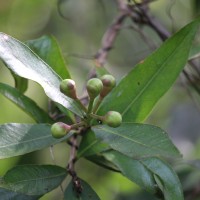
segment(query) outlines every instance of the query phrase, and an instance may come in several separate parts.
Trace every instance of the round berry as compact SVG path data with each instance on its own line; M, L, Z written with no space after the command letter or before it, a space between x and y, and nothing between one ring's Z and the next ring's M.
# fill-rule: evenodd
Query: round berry
M115 86L116 85L116 81L114 77L111 75L108 74L103 76L102 75L101 80L103 84L103 88L100 94L101 97L105 97Z
M117 127L121 125L122 121L122 117L120 113L115 111L109 111L103 118L103 122L109 126L112 127L116 128Z
M65 136L71 129L71 126L68 125L62 122L56 122L58 123L54 123L51 127L51 132L53 137L57 138L61 138Z
M60 86L60 91L63 93L67 96L73 99L76 99L77 98L76 91L76 86L74 80L70 79L65 79L61 81Z
M103 88L103 84L101 80L97 78L93 78L88 81L86 86L88 94L90 97L90 98L94 98L99 95L99 94Z

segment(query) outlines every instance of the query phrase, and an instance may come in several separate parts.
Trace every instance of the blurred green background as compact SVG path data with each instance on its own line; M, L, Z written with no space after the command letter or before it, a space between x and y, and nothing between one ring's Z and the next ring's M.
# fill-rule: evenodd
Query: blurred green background
M31 40L40 37L45 34L51 34L55 36L61 48L69 70L73 78L77 83L79 94L81 94L82 89L89 72L93 66L92 58L100 47L102 37L106 30L112 22L118 11L115 0L72 0L62 1L59 6L57 0L0 0L0 31L8 34L22 41ZM199 95L194 92L190 87L186 85L182 74L177 82L163 98L159 102L149 117L146 122L159 126L166 130L183 154L185 159L198 159L200 155L200 142L199 138L200 128L199 118L200 119ZM149 54L163 42L160 39L153 30L147 27L135 26L143 31L148 42L143 39L138 31L129 28L131 22L127 20L115 43L112 51L110 51L105 67L118 79L128 73L135 65ZM134 184L118 174L107 171L87 161L81 160L78 164L77 169L79 176L88 182L96 191L103 200L137 200L150 200L154 198L147 194ZM152 13L168 31L172 33L184 26L197 16L199 11L199 5L198 0L158 0L150 4L150 8ZM10 168L14 165L19 164L30 163L51 164L55 163L64 167L68 160L68 147L64 144L59 144L51 149L47 149L19 157L4 160L0 160L0 175L2 175ZM1 95L0 96L0 123L18 122L19 123L35 123L32 119ZM25 94L33 99L42 107L46 110L48 106L46 97L42 89L35 83L29 80L29 89ZM14 86L14 81L10 73L4 65L0 62L0 81ZM43 200L48 199L52 200L57 199L61 192L60 188L46 195ZM54 151L54 158L50 152ZM63 16L59 15L58 8L60 12Z

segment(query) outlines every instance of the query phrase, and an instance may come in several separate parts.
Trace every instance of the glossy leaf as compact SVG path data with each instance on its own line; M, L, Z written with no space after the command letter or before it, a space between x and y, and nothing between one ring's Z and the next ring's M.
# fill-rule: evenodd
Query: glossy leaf
M82 192L80 194L76 192L73 186L73 182L71 181L67 187L64 194L64 200L100 200L100 199L93 189L92 189L90 185L84 181L80 179L80 181L82 188Z
M105 151L110 149L109 145L100 141L101 140L97 139L93 131L90 130L90 132L86 132L81 141L80 145L78 149L77 155L77 159L84 157L88 160L98 165L111 170L115 171L119 171L117 167L115 166L110 162L102 155L101 156L100 152Z
M2 83L0 83L0 93L6 97L14 103L19 107L25 112L33 118L36 122L43 123L50 123L53 121L46 112L39 107L34 101L21 93L21 92L14 88L6 84Z
M66 107L67 109L80 116L82 116L81 110L78 105L75 101L67 97L62 93L60 92L59 87L61 79L48 65L35 54L25 45L19 41L3 33L0 33L0 57L9 69L18 75L27 79L33 80L40 84L43 88L47 96L56 102Z
M106 159L105 158L101 153L105 151L110 149L109 144L105 143L104 143L98 139L96 137L93 131L90 130L89 132L86 132L81 141L80 145L78 149L77 158L85 157L88 160L100 166L113 171L119 171L119 169L112 163Z
M189 24L182 29L170 38L158 49L154 53L148 57L143 61L134 67L134 68L128 75L123 78L117 86L113 90L105 99L101 105L98 114L103 115L109 110L114 110L119 112L122 114L124 122L140 122L144 120L148 115L157 102L167 91L172 85L175 81L186 63L188 58L189 52L193 39L198 28L200 23L199 17L198 19Z
M52 36L50 36L46 35L34 40L30 40L25 43L38 55L63 79L70 78L70 75L66 67L66 65L63 57L61 53L61 51L55 38Z
M34 196L36 195L32 196L26 195L15 192L14 191L3 188L0 188L0 195L1 199L6 200L37 200L41 197L39 196Z
M140 160L133 159L120 153L116 151L111 150L111 151L104 152L103 154L107 160L108 159L111 162L116 165L123 175L143 188L148 191L152 193L155 193L156 189L155 184L156 184L154 180L153 174L140 162Z
M78 149L77 155L77 159L84 157L88 160L98 165L111 170L115 171L119 171L117 167L112 163L106 159L105 158L101 153L105 151L110 149L109 144L101 142L99 139L97 139L93 131L90 130L89 132L86 132L81 141L80 145Z
M158 158L147 158L141 161L146 167L148 169L154 174L155 174L155 179L156 181L163 193L164 194L165 200L183 200L183 193L181 185L177 175L176 174L170 166L165 162Z
M66 67L66 65L60 49L55 38L52 36L48 36L46 35L34 40L30 40L25 43L43 60L62 78L64 79L69 78L71 78L69 73ZM57 103L57 107L64 113L66 113L66 115L72 119L73 119L74 115L73 117L72 113L63 106L62 105Z
M120 152L128 156L136 158L140 157L153 156L179 157L180 155L177 149L170 140L166 133L158 127L150 125L145 124L125 123L120 126L121 127L116 128L112 128L107 126L96 126L92 128L97 138L110 145L111 148Z
M86 132L81 141L81 143L79 147L77 156L78 158L81 157L87 157L93 155L102 151L103 150L109 149L109 145L105 143L100 142L99 139L96 138L94 132L90 131L91 132Z
M17 166L13 168L6 173L3 178L3 183L4 187L6 187L11 190L14 190L15 192L19 192L23 194L30 195L41 195L45 194L54 189L58 187L66 177L67 175L66 169L58 166L50 165L23 165L21 166Z
M69 134L63 138L61 139L56 139L52 137L51 132L50 130L51 126L47 124L25 124L9 123L11 124L6 124L0 125L0 159L5 158L21 155L41 149L45 148L60 142L67 139L72 134Z
M113 162L107 161L109 160L105 158L102 154L99 153L91 156L86 157L86 159L92 162L93 162L93 163L105 168L106 169L108 169L116 172L120 172L120 171L117 166L112 163Z

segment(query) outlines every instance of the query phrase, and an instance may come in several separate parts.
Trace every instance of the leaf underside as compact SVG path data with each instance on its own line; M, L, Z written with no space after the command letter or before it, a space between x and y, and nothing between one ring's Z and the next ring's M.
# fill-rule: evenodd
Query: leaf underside
M20 166L17 166L13 168L6 173L3 178L3 186L13 191L28 195L41 195L45 194L59 186L65 178L67 174L65 169L58 166L52 165L24 165Z
M72 135L70 133L66 136L64 138L58 139L53 138L51 134L51 125L47 124L27 124L9 123L11 124L6 124L0 125L0 159L5 158L13 157L14 156L23 155L30 152L45 148L58 143L65 140Z
M10 36L0 32L0 58L6 65L6 66L16 74L24 78L32 80L40 84L43 88L47 96L54 101L64 106L69 110L77 115L82 116L83 114L77 103L73 100L67 97L62 93L61 93L59 88L61 80L61 78L53 71L51 67L50 67L29 48L25 45L19 41L15 39Z
M42 196L35 195L37 196L33 195L35 196L26 195L15 192L11 190L9 190L5 188L0 188L0 195L1 199L6 200L37 200Z

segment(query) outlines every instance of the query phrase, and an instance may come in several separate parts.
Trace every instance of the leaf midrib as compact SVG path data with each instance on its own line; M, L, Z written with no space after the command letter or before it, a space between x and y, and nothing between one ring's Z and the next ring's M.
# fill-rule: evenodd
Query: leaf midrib
M39 180L45 179L45 181L49 180L53 178L61 178L62 176L66 176L67 174L63 172L64 173L60 173L56 175L49 176L49 177L34 179L24 180L10 183L6 183L10 189L17 184L23 183L24 185L25 183L26 182L37 182ZM26 195L39 195L41 194L36 194L33 192L27 192ZM18 190L21 191L21 190L22 189Z
M16 143L18 142L12 143L9 145L0 146L0 150L1 149L8 147L13 146L18 144L29 143L33 141L41 140L42 139L52 137L51 135L46 135L48 136L38 137L34 139L28 140L26 140L22 142Z
M18 181L6 183L9 184L17 184L25 182L33 182L39 180L41 180L46 179L44 180L48 179L46 180L50 179L62 176L66 175L66 173L64 172L60 173L55 175L47 176L39 178L29 179Z
M99 141L97 140L96 140L91 143L89 144L91 145L89 145L81 151L78 155L78 157L80 157L89 149L93 147L91 146L93 146Z
M187 35L185 35L179 44L181 44L177 46L174 49L165 61L157 71L152 77L145 85L141 90L136 96L133 100L124 110L121 114L122 114L122 116L128 111L137 100L144 92L151 84L153 81L153 80L157 78L157 76L159 76L160 71L162 71L164 67L165 63L167 63L167 62L171 57L171 56L179 47L181 45L182 41L184 41Z
M117 133L107 129L101 128L99 129L106 131L104 132L108 132L112 134L117 135L117 136L125 139L129 141L133 141L132 142L137 144L141 146L145 146L143 147L148 148L155 150L162 150L162 153L163 151L166 155L166 153L163 149L157 148L150 146L147 145L131 138L127 137L123 135L123 136ZM169 153L168 151L167 153Z

